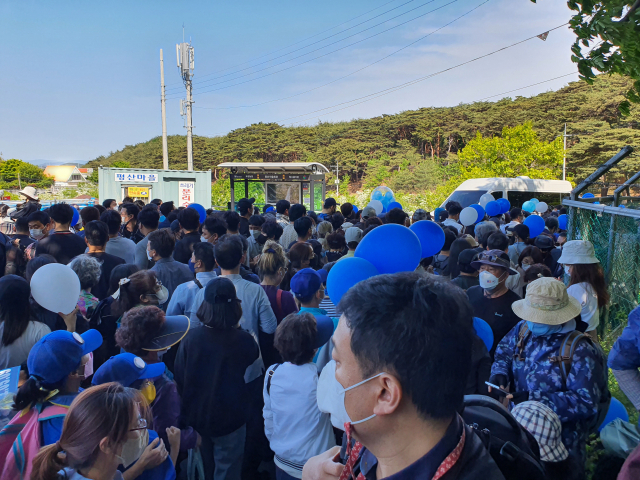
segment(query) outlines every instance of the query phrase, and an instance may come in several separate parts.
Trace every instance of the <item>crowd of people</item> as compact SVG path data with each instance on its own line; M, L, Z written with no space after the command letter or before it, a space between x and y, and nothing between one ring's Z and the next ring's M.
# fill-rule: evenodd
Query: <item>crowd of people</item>
M609 301L604 275L590 241L568 239L558 222L561 206L542 212L546 229L533 239L524 221L528 213L518 208L467 227L458 222L462 207L454 201L432 214L420 209L409 215L397 207L383 214L327 198L319 214L284 199L258 210L253 199L241 199L234 210L201 212L158 199L148 202L110 199L81 209L74 226L74 208L62 202L41 210L35 192L26 192L27 200L3 226L0 238L0 369L19 371L19 385L1 403L0 478L124 480L189 478L224 479L468 479L539 478L571 480L586 478L586 442L606 415L611 397L607 385L609 366L631 401L640 409L640 313L636 310L607 360L597 338L601 311ZM329 278L334 265L357 254L359 244L372 230L391 224L406 226L425 221L437 223L445 236L439 253L422 259L415 271L376 275L353 285L341 298L332 299ZM467 420L465 401L475 395L510 419L529 446L517 455L493 447L485 434L492 429ZM78 297L71 311L53 311L43 299L57 282ZM621 471L620 479L639 478L640 450L635 450ZM73 283L56 276L40 280L53 264L65 265L75 274ZM526 476L518 462L526 457L540 467L540 476Z

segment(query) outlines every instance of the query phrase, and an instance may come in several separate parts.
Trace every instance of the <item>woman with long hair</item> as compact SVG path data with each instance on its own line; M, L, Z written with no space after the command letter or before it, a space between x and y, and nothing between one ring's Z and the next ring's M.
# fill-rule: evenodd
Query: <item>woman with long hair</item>
M119 281L119 287L115 294L113 295L115 299L111 307L112 314L119 317L132 308L138 306L156 306L165 302L168 297L167 289L161 283L157 278L154 272L149 270L143 270L133 274L129 277L124 278Z
M466 238L457 238L451 245L449 253L449 261L450 277L453 281L460 273L460 269L458 263L458 257L462 251L473 248Z
M278 242L268 239L264 246L258 265L258 269L261 279L261 285L267 294L278 323L279 324L287 315L298 311L294 297L291 293L280 289L280 285L287 272L287 259L282 247Z
M602 267L595 255L595 251L591 241L573 240L564 244L561 257L558 259L558 263L565 265L565 272L570 278L567 293L578 300L581 306L581 320L589 325L585 332L597 341L597 328L599 324L599 309L603 308L609 303L609 297Z
M81 393L72 404L65 418L62 434L57 442L41 449L34 460L31 478L35 480L79 480L83 479L98 480L111 480L122 479L118 467L131 450L137 447L138 440L147 428L144 409L145 401L137 390L123 387L117 383L108 383L90 388Z
M283 290L289 291L291 278L300 270L309 267L314 255L313 247L308 243L295 243L289 251L289 264L288 269L280 285ZM343 243L345 238L342 235Z
M26 362L31 348L44 336L51 332L50 328L45 324L30 319L30 306L29 302L30 292L30 287L27 281L21 277L14 275L6 275L0 279L0 370L20 365Z

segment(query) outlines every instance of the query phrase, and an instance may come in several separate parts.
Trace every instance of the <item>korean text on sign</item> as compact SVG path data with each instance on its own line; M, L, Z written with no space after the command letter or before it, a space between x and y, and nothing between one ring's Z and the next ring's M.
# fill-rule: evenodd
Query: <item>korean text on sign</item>
M115 173L115 181L123 182L124 181L129 181L152 182L158 182L158 174L136 173Z

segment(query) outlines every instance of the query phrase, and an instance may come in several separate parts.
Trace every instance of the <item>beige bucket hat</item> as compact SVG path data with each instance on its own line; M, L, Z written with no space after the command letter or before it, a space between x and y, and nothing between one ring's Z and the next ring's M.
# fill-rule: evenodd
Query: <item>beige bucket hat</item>
M540 324L553 325L561 325L575 318L581 311L581 307L579 301L573 297L567 294L566 287L563 283L553 278L543 277L532 282L527 286L525 299L519 300L512 304L512 309L517 316L525 320Z

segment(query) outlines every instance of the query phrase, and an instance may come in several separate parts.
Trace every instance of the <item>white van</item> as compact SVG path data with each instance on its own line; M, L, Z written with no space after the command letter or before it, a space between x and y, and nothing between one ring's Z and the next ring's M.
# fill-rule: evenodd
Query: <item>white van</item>
M503 178L499 177L471 179L464 182L441 204L442 209L450 201L458 201L463 208L473 204L477 204L483 194L490 193L495 199L506 198L513 208L521 208L524 202L534 198L551 206L559 205L562 198L568 196L573 188L570 182L561 180L551 180L531 179L525 176L513 178Z

